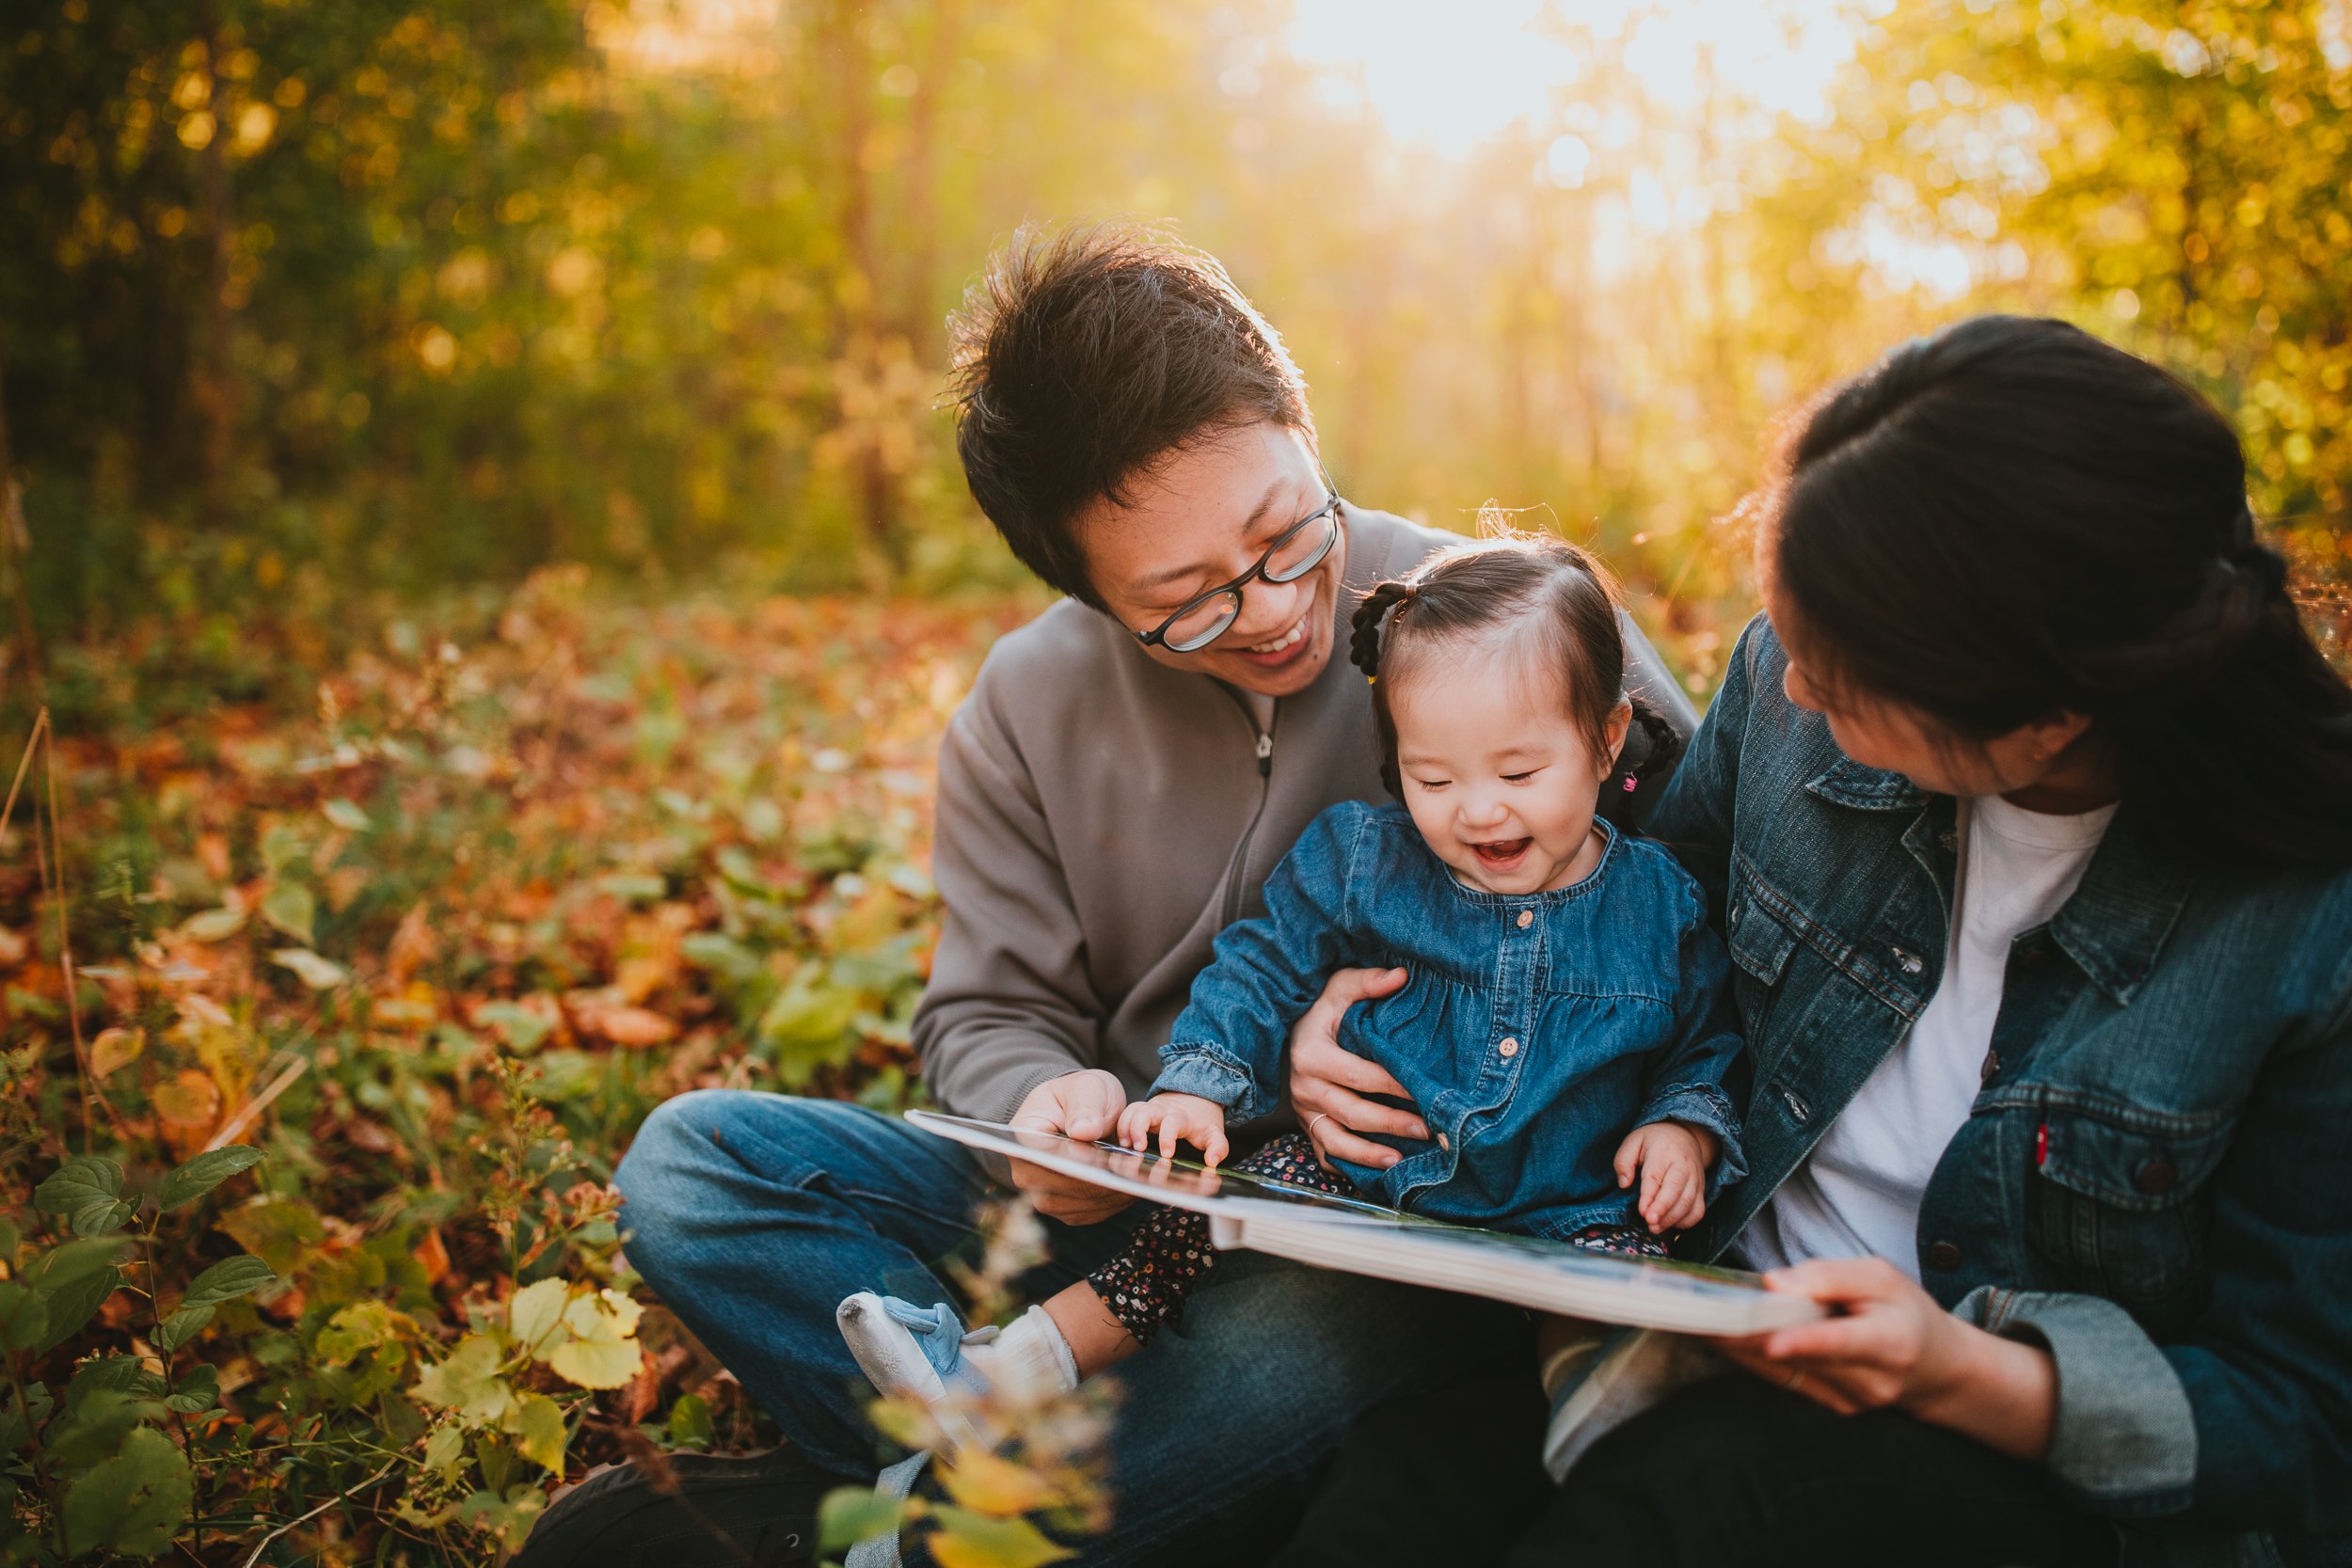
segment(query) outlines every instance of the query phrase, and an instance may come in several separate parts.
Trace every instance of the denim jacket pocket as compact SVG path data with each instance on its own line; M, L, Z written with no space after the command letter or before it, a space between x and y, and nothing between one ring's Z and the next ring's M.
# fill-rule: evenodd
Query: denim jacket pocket
M1797 936L1756 896L1751 877L1736 871L1726 918L1728 952L1735 1000L1745 1033L1752 1045L1765 1037L1771 1002L1797 944Z
M2217 1117L2178 1118L2051 1105L2034 1132L2035 1172L2027 1196L2028 1235L2037 1250L2057 1266L2069 1288L2110 1297L2153 1333L2184 1325L2203 1308L2210 1288L2208 1241L2212 1210L2203 1189L2229 1147L2231 1126Z

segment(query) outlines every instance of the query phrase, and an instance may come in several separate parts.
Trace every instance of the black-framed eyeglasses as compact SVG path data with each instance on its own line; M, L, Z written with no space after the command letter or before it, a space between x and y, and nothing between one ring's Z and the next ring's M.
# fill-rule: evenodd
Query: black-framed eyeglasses
M1338 539L1343 500L1333 490L1322 506L1290 527L1273 542L1251 569L1229 582L1194 597L1151 630L1135 634L1145 647L1158 645L1179 654L1199 651L1224 634L1240 615L1245 589L1259 578L1277 585L1292 582L1312 571L1326 559Z

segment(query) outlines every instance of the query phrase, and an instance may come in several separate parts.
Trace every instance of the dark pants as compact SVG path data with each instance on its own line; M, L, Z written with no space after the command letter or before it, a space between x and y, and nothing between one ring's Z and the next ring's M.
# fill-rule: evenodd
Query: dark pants
M1548 1413L1532 1356L1524 1366L1413 1398L1390 1401L1359 1418L1290 1544L1270 1561L1269 1568L1492 1568L1544 1509L1553 1491L1538 1459Z
M1498 1379L1386 1406L1362 1418L1298 1537L1278 1560L1285 1568L1323 1568L1323 1564L1502 1563L1508 1568L1880 1568L1893 1561L1923 1568L2070 1568L2115 1563L2119 1546L2112 1528L2068 1503L2035 1467L2006 1458L1967 1438L1891 1411L1845 1418L1740 1373L1692 1386L1595 1447L1564 1486L1528 1507L1541 1422L1526 1386ZM1496 1538L1506 1529L1518 1535L1506 1550Z
M844 1343L833 1312L849 1292L881 1291L925 1304L955 1298L942 1263L970 1247L975 1207L1001 1194L962 1147L852 1104L742 1091L691 1092L665 1102L645 1121L620 1169L629 1259L679 1318L716 1353L816 1467L860 1481L874 1474L877 1438L866 1418L873 1394ZM1186 1323L1108 1376L1120 1392L1107 1473L1116 1523L1082 1546L1083 1564L1221 1564L1249 1560L1281 1539L1330 1455L1363 1411L1413 1391L1478 1378L1499 1366L1533 1367L1533 1342L1521 1315L1497 1304L1301 1266L1247 1250L1218 1263L1219 1288L1193 1302ZM1024 1281L1041 1296L1085 1275L1120 1247L1139 1215L1136 1212L1087 1227L1044 1222L1049 1259Z

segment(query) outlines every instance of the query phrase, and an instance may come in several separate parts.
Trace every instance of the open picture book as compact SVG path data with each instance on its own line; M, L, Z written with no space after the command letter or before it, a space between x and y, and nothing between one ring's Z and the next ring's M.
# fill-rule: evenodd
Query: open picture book
M1624 1324L1708 1335L1749 1335L1815 1319L1825 1309L1806 1298L1766 1291L1755 1274L1690 1262L1602 1255L1556 1242L1415 1216L1365 1200L1335 1196L1190 1161L930 1111L913 1110L905 1117L914 1126L983 1152L1018 1160L1138 1199L1198 1211L1210 1219L1212 1241L1221 1248L1247 1247L1325 1268L1494 1298L1534 1309Z

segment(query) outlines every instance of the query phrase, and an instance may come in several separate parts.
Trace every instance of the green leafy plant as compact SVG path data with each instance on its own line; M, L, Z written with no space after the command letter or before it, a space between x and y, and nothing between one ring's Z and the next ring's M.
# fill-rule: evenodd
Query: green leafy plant
M34 1190L34 1208L56 1224L51 1239L27 1241L13 1222L0 1218L0 1255L9 1273L0 1283L0 1344L7 1365L7 1404L0 1412L0 1562L48 1565L102 1555L152 1559L167 1550L191 1518L208 1444L200 1431L222 1413L217 1369L182 1356L225 1305L270 1286L278 1276L261 1259L240 1254L205 1267L168 1301L158 1262L164 1216L190 1206L263 1157L256 1148L230 1146L202 1152L167 1172L151 1193L127 1192L124 1166L109 1157L87 1154L66 1162ZM139 1302L150 1354L103 1351L75 1362L56 1391L35 1373L59 1347L83 1331L119 1291Z
M113 721L80 727L33 760L12 832L40 804L41 844L1 836L0 999L10 1032L0 1069L0 1213L33 1240L0 1256L8 1328L26 1399L2 1384L10 1524L25 1560L62 1560L65 1497L88 1467L111 1463L73 1515L106 1521L115 1556L167 1537L167 1559L227 1565L482 1563L528 1528L548 1493L590 1466L669 1448L724 1453L775 1442L755 1404L665 1310L635 1311L612 1170L640 1119L665 1097L697 1086L792 1085L894 1110L921 1092L905 1030L936 919L924 799L939 728L993 635L1025 610L769 600L644 612L554 572L464 618L391 627L382 654L318 671L298 707L235 706L213 725L158 724L131 663L78 666L124 698ZM204 1313L203 1271L234 1254L274 1281ZM258 1147L267 1163L183 1203L234 1151L199 1155L215 1141ZM98 1398L134 1369L171 1380L125 1388L132 1405ZM722 715L694 705L715 681L731 692Z
M478 1308L470 1328L444 1355L423 1368L407 1392L416 1403L437 1413L425 1437L421 1461L395 1513L420 1529L457 1525L494 1536L510 1548L520 1544L545 1503L535 1469L562 1476L570 1435L588 1412L584 1391L618 1389L639 1375L644 1354L635 1337L643 1308L622 1291L580 1287L551 1277L522 1287L500 1308ZM362 1303L339 1311L320 1337L321 1358L341 1363L394 1341L416 1326L375 1303Z

